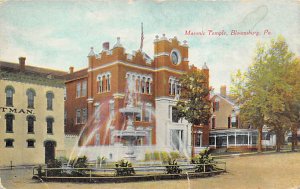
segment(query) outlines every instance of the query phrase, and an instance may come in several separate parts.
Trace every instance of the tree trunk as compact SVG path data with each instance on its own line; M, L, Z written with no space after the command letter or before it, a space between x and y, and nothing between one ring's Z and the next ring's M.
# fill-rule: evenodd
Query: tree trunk
M295 149L298 144L298 137L297 139L298 135L297 137L298 132L297 134L298 129L297 124L294 124L292 127L292 151L295 151Z
M276 133L276 152L280 152L281 140L281 135L278 133Z
M297 125L295 124L293 124L292 129L292 143L291 150L294 151L295 151L295 148L297 144Z
M262 151L262 126L258 128L258 133L257 146L257 150L260 154Z

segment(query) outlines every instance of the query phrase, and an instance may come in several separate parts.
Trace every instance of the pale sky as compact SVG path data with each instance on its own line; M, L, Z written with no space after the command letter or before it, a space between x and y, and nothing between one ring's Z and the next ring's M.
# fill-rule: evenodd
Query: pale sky
M129 54L140 47L141 21L144 26L144 51L153 58L153 43L155 36L165 34L169 38L176 36L180 41L187 40L189 45L189 62L201 68L205 61L210 69L211 78L210 83L219 93L220 84L230 85L230 75L238 69L245 70L250 64L255 52L255 46L258 41L267 41L271 38L275 38L278 34L282 34L286 39L291 50L299 56L300 52L300 1L172 1L87 1L6 1L0 0L0 60L18 62L18 56L26 56L28 64L42 67L46 67L68 71L69 66L74 66L76 70L87 67L87 56L92 45L97 53L101 51L103 42L109 41L111 48L115 43L117 37L121 37L121 42ZM260 32L260 36L230 36L231 30ZM229 35L223 36L209 36L207 31L211 29L215 31L225 30ZM197 31L205 31L207 35L201 36L185 36L185 30ZM263 35L264 30L272 31L270 35Z

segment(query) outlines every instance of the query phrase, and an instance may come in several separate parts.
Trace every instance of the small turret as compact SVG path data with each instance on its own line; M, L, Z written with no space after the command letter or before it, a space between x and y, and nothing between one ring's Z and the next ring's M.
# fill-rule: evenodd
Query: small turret
M117 42L114 46L113 48L119 47L123 47L121 43L120 42L120 37L117 37Z
M88 53L88 57L90 57L95 56L94 50L93 49L95 48L91 47L90 50L89 55Z

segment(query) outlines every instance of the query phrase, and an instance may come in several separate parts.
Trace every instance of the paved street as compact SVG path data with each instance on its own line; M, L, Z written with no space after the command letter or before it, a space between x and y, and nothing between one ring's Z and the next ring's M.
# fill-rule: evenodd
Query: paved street
M120 183L116 184L115 183L105 184L91 184L83 183L85 184L69 183L39 183L31 179L32 175L32 169L2 170L0 172L0 176L2 180L2 183L6 189L46 189L51 188L58 189L62 188L83 189L87 188L92 189L100 188L103 189L117 189L121 188L130 189L168 189L166 188L175 189L199 189L203 188L218 189L231 189L235 188L244 189L300 189L300 152L295 153L288 153L265 155L261 155L230 158L223 160L227 162L228 173L210 178L192 179L190 181L186 180L159 181L155 182Z

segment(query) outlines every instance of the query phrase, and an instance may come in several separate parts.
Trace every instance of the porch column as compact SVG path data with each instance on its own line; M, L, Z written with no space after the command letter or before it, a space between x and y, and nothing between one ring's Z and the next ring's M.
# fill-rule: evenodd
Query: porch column
M215 135L214 134L215 140L215 149L216 147L216 140L217 136Z
M235 133L235 147L236 145L236 131Z
M248 146L249 148L250 140L250 132L248 132Z
M181 141L182 133L180 129L179 131L179 151L181 151L182 147L182 139Z
M227 149L229 146L229 138L228 133L226 134L227 140Z

